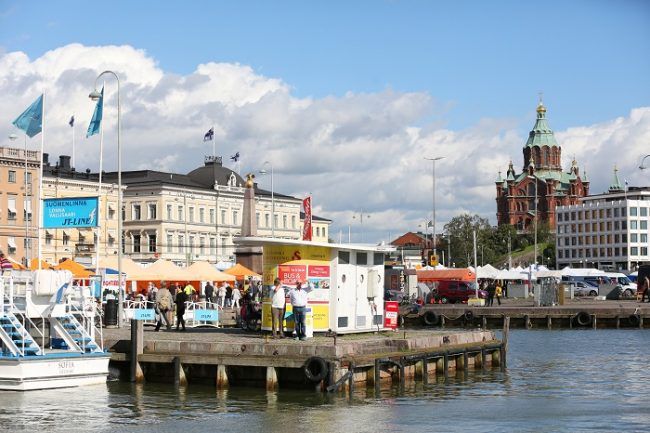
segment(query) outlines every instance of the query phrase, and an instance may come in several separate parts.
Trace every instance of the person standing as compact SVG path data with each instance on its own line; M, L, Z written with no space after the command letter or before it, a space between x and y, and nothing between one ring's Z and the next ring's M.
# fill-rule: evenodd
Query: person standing
M5 273L10 273L13 269L13 265L11 261L2 253L0 251L0 273L4 274Z
M488 294L487 298L487 302L486 305L489 306L493 306L494 299L496 288L495 282L491 280L488 284L487 289Z
M240 308L240 304L239 302L241 298L241 292L237 286L233 289L232 294L232 308L239 310Z
M306 336L306 317L307 295L307 291L303 289L301 283L297 281L296 287L289 292L290 299L293 311L296 336L296 340L305 340Z
M272 300L272 338L284 338L283 331L283 323L286 300L285 292L281 285L280 281L277 277L274 281ZM294 309L294 318L296 313Z
M214 289L213 285L209 282L207 282L204 289L205 298L206 300L206 304L207 308L212 308L212 304L214 300Z
M164 321L167 330L171 329L171 324L168 317L169 312L172 308L174 301L172 296L170 292L165 285L161 285L161 288L157 292L156 296L155 301L156 310L158 314L158 320L156 324L155 331L159 331L160 328Z
M503 292L503 290L501 286L501 283L497 281L495 289L494 296L496 297L498 305L500 306L501 304L501 299Z
M153 282L150 282L148 286L147 297L147 308L155 308L156 301L157 297L157 293L159 290L155 285Z
M643 285L645 288L645 290L642 295L641 302L644 302L645 297L649 298L648 299L648 302L650 302L650 278L647 276L644 278Z
M188 280L184 289L185 295L186 293L187 300L193 300L195 293L196 295L196 290L191 284Z
M182 330L185 331L185 322L184 317L186 306L186 302L188 298L185 290L180 290L177 294L175 299L177 320L176 325L176 330L179 331L179 326L182 325Z
M222 284L219 288L218 290L218 294L219 304L223 310L224 306L225 308L225 300L227 292L227 290L226 286Z

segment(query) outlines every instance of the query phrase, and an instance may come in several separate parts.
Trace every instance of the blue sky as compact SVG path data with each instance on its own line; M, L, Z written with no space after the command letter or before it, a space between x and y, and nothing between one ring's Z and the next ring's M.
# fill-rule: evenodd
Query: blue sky
M374 92L389 88L399 91L425 91L444 104L445 123L451 127L465 127L484 117L516 117L532 107L540 90L552 108L552 126L558 130L571 125L597 122L625 114L630 108L647 104L650 94L650 2L639 0L607 1L526 1L340 1L314 2L118 1L104 4L73 1L2 2L0 45L7 51L23 51L33 58L53 49L76 41L85 45L128 44L147 51L165 70L186 75L198 64L210 61L235 62L252 66L257 73L285 80L297 96L343 95L347 92Z
M71 136L67 122L72 113L84 129L94 109L87 96L96 75L105 68L117 71L124 81L123 116L124 169L150 169L186 173L201 164L207 150L201 137L214 124L217 153L225 157L241 152L240 172L256 171L266 159L274 162L276 191L301 197L313 193L316 214L335 220L331 233L346 232L361 210L373 216L365 239L387 240L388 234L417 229L431 215L431 166L422 156L447 156L436 169L438 232L446 221L463 212L478 213L495 223L494 180L499 170L505 171L510 160L521 170L523 145L534 122L538 92L543 91L549 121L563 150L563 167L568 168L573 155L588 172L594 194L607 190L615 163L631 185L649 185L648 174L637 169L640 156L650 150L650 0L508 1L225 1L115 1L110 3L23 1L0 0L0 138L15 132L10 122L44 90L48 95L48 141L45 150L53 155L70 154ZM78 169L97 169L96 143L91 139L78 149ZM106 141L114 140L115 88L107 82ZM115 169L115 160L107 159L107 170ZM269 188L268 179L260 179L262 187Z

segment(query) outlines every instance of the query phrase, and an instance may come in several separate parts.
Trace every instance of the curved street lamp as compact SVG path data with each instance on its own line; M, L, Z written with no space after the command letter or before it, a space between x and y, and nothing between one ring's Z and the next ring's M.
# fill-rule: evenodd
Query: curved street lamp
M105 70L98 75L95 81L93 91L88 95L91 100L96 101L101 97L101 93L97 89L97 85L100 78L105 75L111 75L117 80L117 107L118 111L117 118L117 151L118 165L117 169L118 173L118 260L118 327L122 327L122 322L124 295L122 288L122 249L123 245L122 218L122 193L121 170L121 114L120 91L120 80L118 75L114 72L110 70Z
M639 169L643 170L649 168L645 166L644 167L644 163L647 158L650 158L650 154L644 156L639 167Z
M274 190L274 186L273 165L271 162L267 160L263 163L262 167L259 171L260 175L265 175L269 172L263 167L269 166L271 171L270 170L271 178L271 190L272 212L271 218L272 238L276 237L274 233L275 225L275 213Z

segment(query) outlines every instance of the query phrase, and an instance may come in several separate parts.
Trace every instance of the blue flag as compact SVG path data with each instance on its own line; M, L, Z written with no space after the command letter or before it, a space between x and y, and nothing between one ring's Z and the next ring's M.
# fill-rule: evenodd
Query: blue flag
M102 119L103 111L103 104L104 88L102 86L101 95L97 102L91 121L89 125L87 133L86 138L99 133Z
M43 103L43 94L38 99L27 108L12 124L22 130L31 138L38 134L42 131Z
M214 134L214 130L215 129L211 128L204 134L203 142L213 140Z

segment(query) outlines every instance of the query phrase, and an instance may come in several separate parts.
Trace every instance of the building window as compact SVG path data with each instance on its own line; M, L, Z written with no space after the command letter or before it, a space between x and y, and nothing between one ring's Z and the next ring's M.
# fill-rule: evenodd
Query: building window
M140 253L141 251L141 236L139 235L132 235L133 243L132 249L133 253Z
M194 250L193 248L194 246L195 240L194 236L189 236L189 241L188 250L190 254L191 255L192 255Z
M178 207L177 214L178 218L177 219L178 221L182 221L185 219L184 215L184 211L183 206L179 205Z
M233 211L232 216L233 221L233 225L238 225L238 213L237 211Z
M69 243L69 235L65 232L63 232L62 240L62 244L65 246L67 246Z
M256 226L259 227L260 225L260 215L258 211L256 214Z
M179 235L178 238L178 251L179 253L183 253L185 249L184 242L184 237L183 235Z
M641 247L641 251L640 251L642 256L647 256L648 254L648 248L646 247Z
M286 215L283 215L283 227L285 230L288 226L288 220Z
M7 199L8 206L7 204L8 216L8 220L16 220L17 216L16 204L16 200L15 196L11 196Z
M205 239L204 237L200 237L199 242L199 253L200 255L204 255L205 253Z
M638 247L631 247L630 250L630 255L637 256L638 254Z
M200 223L204 223L205 221L205 208L199 208L199 221Z
M109 247L113 247L114 246L115 236L114 232L110 231L109 230L108 237L108 245Z
M640 216L642 216L643 217L648 215L648 208L644 207L641 207L640 210Z
M172 206L171 204L167 204L166 207L166 214L167 220L172 220Z
M32 173L28 172L26 174L26 183L29 185L31 185L32 181Z
M221 224L224 225L226 224L226 212L225 210L221 210Z
M291 218L291 221L292 229L296 229L296 217L294 214Z
M8 182L11 183L16 183L16 171L12 170L9 170L8 173Z
M269 214L265 214L265 227L269 227L270 225L270 216Z
M155 253L156 251L156 244L157 236L154 234L149 234L148 237L148 251L151 253Z
M636 220L631 220L630 223L630 229L632 230L636 230L638 226L638 224Z
M629 215L632 216L637 216L637 208L635 207L630 207L629 210Z
M210 254L212 255L216 255L216 238L211 238L209 239L210 247Z
M210 224L215 224L215 209L211 209L209 210L210 220Z
M13 254L16 252L16 248L15 237L11 236L10 235L7 239L8 250L9 254Z
M630 242L633 243L637 243L638 241L638 235L635 233L631 233L630 236Z
M133 220L141 220L141 206L138 204L134 204L132 208L132 214Z
M273 220L274 226L272 227L279 227L278 222L278 216L279 215L275 214L273 216Z
M32 221L32 211L31 200L26 199L24 202L24 220L27 221Z
M640 241L643 245L644 244L648 242L648 235L646 234L641 234L640 237Z
M150 220L154 220L157 219L157 205L154 203L152 203L148 205L149 218Z
M316 236L319 237L320 237L320 228L318 227L316 227Z
M52 235L51 233L46 231L45 236L45 244L47 245L51 245L53 236Z
M84 243L85 241L85 237L83 233L82 232L78 232L78 243Z
M107 211L108 219L113 220L115 217L115 209L111 206L113 205L109 203L108 208L108 213Z
M194 222L194 207L189 206L189 222Z
M614 208L614 217L619 217L619 208Z
M167 243L166 248L167 246L167 252L171 253L172 251L173 253L173 235L169 234L167 236Z
M640 223L640 229L643 230L647 230L647 221L643 220L641 220Z

